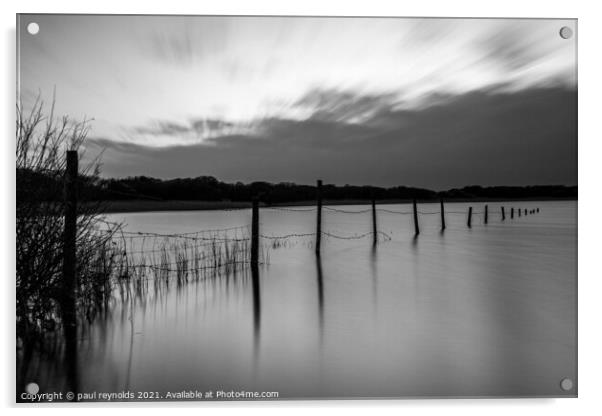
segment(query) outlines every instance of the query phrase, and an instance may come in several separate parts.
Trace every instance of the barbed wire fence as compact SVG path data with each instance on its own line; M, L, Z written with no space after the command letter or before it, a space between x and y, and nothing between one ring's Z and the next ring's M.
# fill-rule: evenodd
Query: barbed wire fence
M264 249L261 258L254 258L253 253L260 252L260 245L264 248L277 248L285 246L293 239L303 239L317 247L322 238L341 240L359 240L372 237L374 244L392 240L391 234L378 229L377 214L413 216L415 235L419 234L419 218L423 216L441 216L441 230L446 229L445 217L449 215L467 216L466 227L473 227L473 218L478 217L481 224L488 224L493 214L502 222L506 221L506 206L496 210L489 210L487 203L482 211L474 211L471 205L467 211L445 210L444 201L440 201L441 210L422 210L418 208L418 203L413 201L408 210L378 207L374 199L370 208L358 209L338 208L334 206L322 205L319 199L314 207L291 207L263 206L260 210L281 212L285 214L306 214L315 215L319 224L314 232L299 232L283 234L269 234L258 230L264 225L259 223L260 208L257 198L253 203L252 210L253 216L251 224L230 227L206 229L180 233L165 233L123 230L118 234L122 242L120 249L123 255L131 255L139 261L133 267L161 272L187 273L196 274L200 271L211 270L228 270L234 266L246 266L259 263L266 263L270 257ZM367 232L344 234L327 228L322 230L322 216L317 214L322 210L333 214L354 215L366 215L371 213L373 230ZM511 207L509 211L510 220L520 216L532 215L539 212L539 208L528 209Z
M321 256L321 242L323 238L339 240L357 240L372 238L373 245L392 240L391 234L378 229L377 215L381 214L388 215L412 216L415 236L420 233L419 219L423 216L441 216L441 232L446 228L446 215L466 216L466 226L470 228L473 224L473 218L478 218L480 224L488 225L491 215L496 215L502 222L506 221L505 207L495 211L489 209L486 203L483 211L474 211L471 205L467 211L445 210L444 200L440 200L440 210L422 210L415 199L408 205L410 209L394 209L390 207L379 207L373 197L368 208L353 209L324 205L322 199L322 181L318 179L316 191L316 206L264 206L260 209L281 212L285 214L301 214L316 215L316 229L312 232L301 232L282 234L270 234L259 230L264 226L259 222L260 208L258 197L254 198L251 206L252 216L251 224L220 228L203 229L178 233L166 233L132 230L119 224L106 221L107 228L113 233L111 255L123 264L121 272L124 277L140 275L142 271L150 271L163 277L167 274L177 274L178 280L187 279L189 275L197 276L208 271L214 274L269 262L269 251L265 248L277 248L289 245L293 239L302 239L314 247L317 256ZM331 214L371 216L371 230L360 233L342 233L327 226L323 229L323 211ZM510 207L508 219L539 213L539 208ZM238 212L242 210L249 210L248 206L220 208L224 212ZM133 196L132 192L121 192L126 196ZM66 223L72 223L73 219L66 218ZM146 199L157 199L142 195ZM70 183L75 183L76 176Z

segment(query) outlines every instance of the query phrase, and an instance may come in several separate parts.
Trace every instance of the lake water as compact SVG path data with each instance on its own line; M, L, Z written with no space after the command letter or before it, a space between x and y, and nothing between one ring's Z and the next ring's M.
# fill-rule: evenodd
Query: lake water
M439 204L419 204L420 235L415 239L412 215L396 213L412 211L410 205L378 205L378 229L386 234L374 248L371 235L351 240L323 236L321 257L315 258L312 235L280 240L261 239L266 262L259 267L256 286L249 271L229 276L194 281L113 304L106 317L97 319L80 345L79 362L80 391L120 391L175 392L183 390L214 391L275 391L280 398L472 396L574 396L577 389L577 201L489 203L489 224L483 224L483 203L446 203L447 230L440 232ZM127 230L162 233L172 233L250 225L251 210L112 214L109 220L125 222ZM314 233L316 211L260 210L260 233L267 236ZM337 236L358 236L371 231L371 212L347 213L324 209L322 230ZM510 207L540 208L540 213L510 219ZM562 378L572 378L575 388L567 392L559 388ZM468 205L476 211L471 229L465 224ZM329 207L345 211L365 211L366 205ZM506 206L506 221L500 221L500 205Z

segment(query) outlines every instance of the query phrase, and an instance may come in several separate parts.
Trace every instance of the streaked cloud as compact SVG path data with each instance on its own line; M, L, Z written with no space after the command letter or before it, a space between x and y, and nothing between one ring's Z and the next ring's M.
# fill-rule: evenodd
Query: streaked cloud
M89 144L90 155L99 149L106 149L104 171L107 176L145 175L169 178L211 175L226 181L260 181L310 183L319 177L330 183L353 184L405 185L441 189L476 184L487 185L576 184L577 178L576 91L563 87L525 89L519 92L502 92L496 89L475 91L450 97L436 105L416 110L384 108L363 123L350 123L333 118L309 117L303 120L273 117L258 121L251 134L229 134L214 137L201 144L160 147L114 142L108 139L92 139ZM333 103L339 99L339 92L331 92ZM357 96L355 101L363 102L365 97Z
M293 107L299 108L307 112L313 118L340 122L355 123L361 123L367 121L375 114L381 112L385 109L389 108L393 108L399 99L395 93L372 94L357 94L350 90L330 89L322 89L314 88L305 94L293 104Z
M173 65L194 65L210 59L214 59L226 49L230 20L217 17L208 17L199 22L198 18L183 16L178 17L148 17L152 22L152 26L149 24L143 35L138 41L144 51L148 52L150 59L155 59L164 64Z
M129 137L134 137L137 139L128 141L136 144L142 142L149 146L164 147L166 142L170 145L184 145L201 143L209 143L209 139L226 135L239 134L253 134L255 128L255 124L245 123L235 123L223 120L213 119L191 119L184 122L178 122L163 120L149 122L145 125L134 127L126 131L124 134Z

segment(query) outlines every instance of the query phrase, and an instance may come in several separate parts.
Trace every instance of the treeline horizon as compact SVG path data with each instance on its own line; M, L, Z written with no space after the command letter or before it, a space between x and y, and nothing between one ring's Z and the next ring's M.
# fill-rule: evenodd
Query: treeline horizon
M291 203L314 200L316 196L316 186L295 184L290 182L272 183L261 181L246 183L239 182L231 183L222 182L211 176L201 176L194 178L161 179L143 176L120 178L102 178L95 176L80 176L79 192L81 199L99 201L145 200L163 201L176 200L207 201L226 201L239 202L250 201L256 196L265 204ZM462 200L481 199L485 200L518 199L576 199L578 194L577 186L556 185L508 186L487 186L473 185L441 191L405 186L382 187L366 185L337 185L325 183L322 187L322 198L328 200L437 200L441 198L448 200ZM48 201L62 198L62 183L55 183L55 176L31 171L17 170L17 199L21 190L28 189L31 185L47 190L44 200Z

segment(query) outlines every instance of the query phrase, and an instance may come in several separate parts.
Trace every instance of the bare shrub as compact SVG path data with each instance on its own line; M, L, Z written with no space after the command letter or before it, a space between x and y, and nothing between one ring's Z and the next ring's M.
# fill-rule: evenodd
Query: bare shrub
M25 112L21 103L17 105L16 140L16 298L17 340L22 366L26 366L34 350L44 350L48 338L57 339L56 334L61 325L62 276L64 212L63 195L63 179L66 161L65 154L67 150L80 150L89 130L89 120L75 121L66 116L55 117L54 99L48 110L39 97L29 110ZM103 225L102 208L98 203L79 203L77 226L77 307L90 318L110 293L110 281L112 254L111 234L115 231ZM97 177L99 163L95 160L83 169L79 187L83 181L92 181Z

